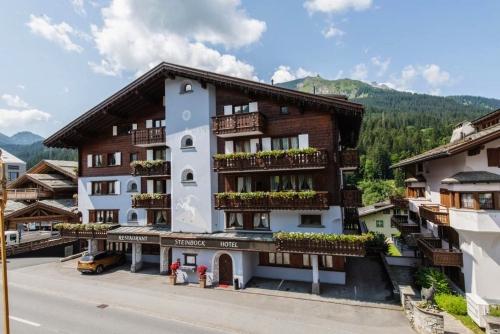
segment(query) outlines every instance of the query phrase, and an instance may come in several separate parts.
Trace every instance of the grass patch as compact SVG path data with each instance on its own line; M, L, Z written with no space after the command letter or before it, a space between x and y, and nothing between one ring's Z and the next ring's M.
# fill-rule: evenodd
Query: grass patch
M500 317L500 304L494 304L489 306L489 314L492 316L496 317Z
M389 256L402 256L401 254L394 244L389 244L389 248L388 253Z
M448 313L454 315L467 315L467 305L466 301L462 296L456 295L437 294L435 297L435 301L438 306L443 309Z
M470 316L466 315L454 315L454 317L461 321L464 325L474 333L477 334L483 334L486 332L483 330L479 327L477 325Z

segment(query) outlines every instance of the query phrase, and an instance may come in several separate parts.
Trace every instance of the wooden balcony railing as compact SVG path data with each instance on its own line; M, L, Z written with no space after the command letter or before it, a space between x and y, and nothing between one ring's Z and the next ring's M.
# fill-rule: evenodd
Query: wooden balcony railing
M276 169L289 169L312 168L325 168L328 164L327 149L319 149L314 153L301 153L294 155L290 155L286 154L278 157L274 156L268 156L260 158L255 155L248 158L216 159L214 157L214 171L219 172L248 171L252 170L254 171L263 170L261 171Z
M342 189L341 192L342 206L345 207L361 207L363 206L362 199L362 192L355 187L347 187L349 188Z
M130 173L134 176L159 176L170 175L170 162L168 161L164 161L162 165L155 166L149 167L145 167L140 165L134 166L132 166L132 173Z
M278 239L276 243L276 251L281 252L303 253L316 254L329 254L347 256L357 256L361 257L366 255L365 242L359 242L337 241L336 242L304 240L280 240Z
M52 196L52 192L48 191L42 191L36 188L24 188L19 189L7 189L7 198L11 200L28 200L46 198L51 198Z
M346 169L347 168L352 169L356 169L358 168L360 164L359 155L359 151L357 150L349 150L345 151L340 151L340 168Z
M441 248L442 246L441 239L437 238L418 238L418 247L436 266L440 265L447 266L454 266L463 267L463 254L460 250L454 249L445 249Z
M61 229L60 232L61 237L65 238L86 239L107 239L107 231L96 231L92 230L88 231L84 230L75 230Z
M411 233L420 233L420 229L419 225L415 224L409 224L408 221L408 216L402 215L393 215L391 218L391 223L395 225L398 230L402 233L406 234Z
M235 114L216 116L212 117L213 121L213 134L222 137L228 137L238 135L243 135L249 133L258 134L262 134L265 132L266 122L265 116L259 112L252 112L250 113Z
M137 146L149 146L165 144L166 140L165 127L157 127L153 128L150 128L142 130L132 130L131 136L132 138L132 145Z
M222 198L217 194L215 194L215 209L220 210L236 209L239 210L329 210L329 197L327 191L317 191L313 198L299 198L297 195L292 198L270 197L266 196L262 198L244 199L239 197L233 198L226 197Z
M408 198L405 198L401 196L389 196L391 204L401 209L409 209L409 202Z
M434 223L442 225L448 226L450 225L449 220L449 214L446 207L442 207L439 205L421 205L419 208L420 216L425 219ZM443 208L447 211L441 211L441 208Z
M170 209L171 207L171 196L170 194L166 194L161 197L162 198L156 199L136 199L132 198L132 208L147 208Z
M344 230L358 230L358 232L360 228L359 219L359 214L355 208L356 211L352 211L350 212L346 209L344 213Z

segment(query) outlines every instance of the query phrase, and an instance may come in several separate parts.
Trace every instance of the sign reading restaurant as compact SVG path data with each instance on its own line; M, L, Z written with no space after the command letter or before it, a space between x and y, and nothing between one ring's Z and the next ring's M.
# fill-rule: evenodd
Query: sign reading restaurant
M260 242L252 241L241 241L214 239L191 239L167 238L163 237L161 240L161 245L164 246L183 247L202 248L229 249L251 250L258 251L275 251L275 242L273 241Z
M159 244L160 240L159 236L157 235L132 234L114 234L108 233L107 237L108 241L123 242L138 243L142 243Z

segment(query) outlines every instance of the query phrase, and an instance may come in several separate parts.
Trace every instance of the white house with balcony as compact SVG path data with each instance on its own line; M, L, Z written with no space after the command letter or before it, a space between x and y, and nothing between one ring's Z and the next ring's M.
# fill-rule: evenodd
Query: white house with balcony
M5 164L7 181L7 186L26 172L26 163L20 159L5 150L1 148L0 149L2 153L1 158ZM1 172L1 167L0 170Z

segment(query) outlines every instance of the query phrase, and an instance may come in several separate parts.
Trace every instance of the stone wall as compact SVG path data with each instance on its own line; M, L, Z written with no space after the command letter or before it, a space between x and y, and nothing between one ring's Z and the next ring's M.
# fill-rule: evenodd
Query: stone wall
M488 315L484 315L483 317L486 323L486 333L489 334L500 334L500 318L498 317L493 317Z
M405 313L408 319L413 325L414 328L417 333L428 334L444 334L444 318L442 314L429 311L419 308L417 303L413 299L412 291L407 291L401 290L401 298Z

